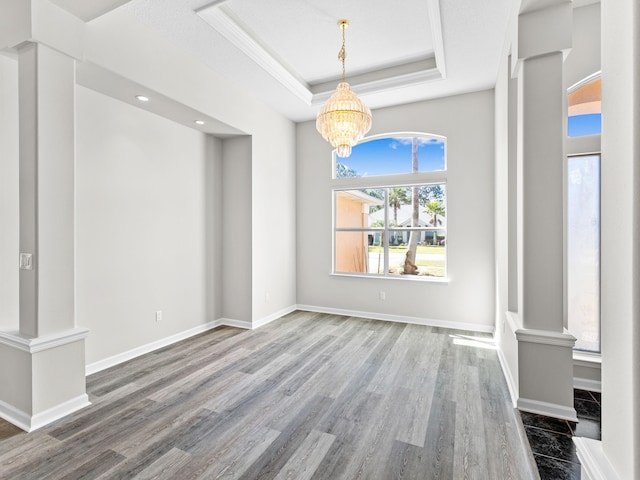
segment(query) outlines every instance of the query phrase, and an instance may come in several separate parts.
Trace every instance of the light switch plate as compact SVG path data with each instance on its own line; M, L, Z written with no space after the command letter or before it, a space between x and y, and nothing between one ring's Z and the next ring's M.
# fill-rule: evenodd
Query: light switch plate
M33 255L29 253L20 253L19 260L19 268L23 270L33 270Z

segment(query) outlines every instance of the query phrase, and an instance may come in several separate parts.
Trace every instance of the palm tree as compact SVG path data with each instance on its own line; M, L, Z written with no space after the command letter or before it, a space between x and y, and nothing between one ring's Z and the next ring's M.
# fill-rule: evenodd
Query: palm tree
M410 259L417 260L417 254L418 232L414 231L411 231L409 237L407 252L405 259L405 273L416 273L407 271L406 261ZM413 186L412 189L412 218L411 227L419 227L419 195L420 187ZM418 154L418 137L412 137L412 172L415 173L419 171Z
M425 213L429 213L432 217L429 223L435 227L442 224L442 220L438 219L438 216L444 216L446 212L445 207L440 201L436 200L428 203L426 205ZM433 234L433 245L437 245L437 233L434 229Z
M394 220L394 226L398 226L397 219L397 212L401 205L408 203L409 199L407 195L407 189L404 187L392 187L389 192L389 207L393 208Z

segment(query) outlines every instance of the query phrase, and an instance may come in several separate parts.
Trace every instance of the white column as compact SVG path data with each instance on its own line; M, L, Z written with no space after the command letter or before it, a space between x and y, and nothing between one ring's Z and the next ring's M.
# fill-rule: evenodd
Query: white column
M640 480L640 173L640 5L637 0L602 1L602 111L601 204L601 245L602 391L602 442L575 438L579 458L582 464L582 479Z
M571 27L572 9L570 1L560 0L553 3L530 1L518 17L517 67L518 77L518 271L519 281L518 310L523 327L515 332L518 341L519 387L518 408L524 410L576 421L576 414L573 404L573 368L572 349L576 339L564 331L563 285L563 174L565 125L566 117L564 110L563 65L564 57L571 46Z
M15 252L15 268L19 270L19 332L0 332L0 357L13 367L0 372L0 415L24 429L31 431L88 404L85 383L84 340L88 331L75 326L75 287L74 282L75 260L75 54L81 46L83 23L48 2L18 2L11 0L0 5L0 15L5 23L14 18L16 28L7 28L0 33L0 45L18 54L19 162L19 252Z
M74 328L74 200L75 60L42 44L27 43L20 46L19 53L20 218L20 252L32 255L32 269L20 269L20 334L37 337Z

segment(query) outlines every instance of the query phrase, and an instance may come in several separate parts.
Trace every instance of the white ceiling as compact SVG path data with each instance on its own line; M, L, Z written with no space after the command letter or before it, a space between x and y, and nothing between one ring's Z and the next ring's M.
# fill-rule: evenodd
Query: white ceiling
M347 81L371 108L376 108L485 89L494 86L511 8L516 4L517 0L404 0L400 2L385 0L187 0L132 0L120 7L218 72L294 121L302 121L314 118L320 106L333 91L341 73L341 66L337 59L342 37L336 21L344 17L351 23L346 32L347 63Z

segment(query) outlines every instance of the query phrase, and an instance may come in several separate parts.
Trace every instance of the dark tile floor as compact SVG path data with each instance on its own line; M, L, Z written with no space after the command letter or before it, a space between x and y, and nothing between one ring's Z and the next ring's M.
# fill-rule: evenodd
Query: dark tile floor
M601 430L600 404L601 398L600 393L574 389L574 406L577 412L579 422L577 423L525 412L520 412L530 446L537 465L541 480L580 480L580 467L573 442L571 436L580 436L600 440Z

